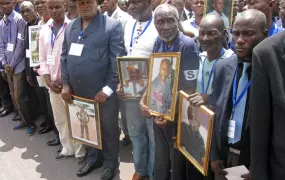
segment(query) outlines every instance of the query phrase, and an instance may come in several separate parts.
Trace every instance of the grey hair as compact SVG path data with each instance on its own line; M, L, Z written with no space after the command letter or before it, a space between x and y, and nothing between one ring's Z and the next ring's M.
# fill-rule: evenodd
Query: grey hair
M176 7L170 4L162 4L158 6L157 7L154 12L154 22L155 22L157 18L157 14L162 10L169 11L167 12L172 12L177 20L178 22L179 20L179 15L178 11Z
M25 6L30 6L34 8L35 11L35 7L34 4L30 1L23 1L20 6L19 9L22 9L24 5Z

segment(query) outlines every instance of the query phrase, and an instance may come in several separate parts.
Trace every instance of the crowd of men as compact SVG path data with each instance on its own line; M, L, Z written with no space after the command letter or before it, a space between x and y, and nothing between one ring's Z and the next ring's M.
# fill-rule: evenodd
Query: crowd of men
M131 179L136 180L150 179L159 180L181 180L226 179L224 168L245 165L250 173L242 175L243 180L285 180L285 144L283 132L285 128L285 71L284 48L285 32L282 28L285 24L285 0L233 0L233 20L232 25L224 23L225 16L219 12L204 15L205 0L171 0L164 2L157 0L106 0L100 4L97 0L38 0L26 1L0 0L0 58L1 66L0 87L0 118L14 112L13 121L19 121L14 130L26 129L26 134L31 136L35 133L44 134L53 131L56 139L46 142L50 146L62 145L55 159L59 160L72 156L76 156L76 162L84 165L76 172L79 178L103 166L101 180L112 180L117 173L120 164L119 157L119 137L122 129L124 137L121 143L125 146L132 144L135 173ZM190 95L189 102L192 106L208 105L215 113L214 125L207 177L202 175L175 147L177 123L177 115L172 123L161 116L153 117L146 103L146 91L142 98L128 100L119 85L116 58L121 56L150 57L152 53L165 53L167 52L181 52L178 91L182 90ZM70 139L64 103L72 103L72 95L94 100L100 104L101 129L103 150L83 145ZM39 52L40 66L30 68L29 53L29 26L42 25L39 41ZM43 114L44 120L39 129L35 122L39 114ZM213 3L225 3L217 0Z

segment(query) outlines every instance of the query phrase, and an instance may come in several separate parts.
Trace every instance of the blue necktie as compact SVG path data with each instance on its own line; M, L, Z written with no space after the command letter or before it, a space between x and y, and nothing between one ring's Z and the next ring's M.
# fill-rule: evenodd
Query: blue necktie
M246 92L240 101L235 108L233 118L231 119L235 121L235 132L234 139L230 138L228 138L229 144L233 144L239 141L240 141L241 137L242 130L245 111L246 106L247 94L248 91L246 91ZM236 97L240 97L238 96L240 95L247 84L249 80L248 79L248 75L247 70L250 65L250 63L243 63L243 70L242 75L239 81L238 86L237 93Z

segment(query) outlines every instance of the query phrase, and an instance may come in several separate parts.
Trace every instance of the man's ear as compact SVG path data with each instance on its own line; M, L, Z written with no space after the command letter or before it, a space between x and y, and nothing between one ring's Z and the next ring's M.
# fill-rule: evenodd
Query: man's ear
M268 3L270 9L271 11L274 5L275 5L275 1L274 0L270 0Z
M267 38L268 36L268 30L266 29L263 33L264 37Z

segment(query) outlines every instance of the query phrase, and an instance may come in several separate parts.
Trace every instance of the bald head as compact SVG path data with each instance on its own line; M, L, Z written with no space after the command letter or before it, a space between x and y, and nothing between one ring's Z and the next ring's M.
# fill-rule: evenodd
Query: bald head
M212 26L216 28L221 31L223 31L225 29L224 24L224 22L221 17L215 14L209 14L207 15L202 19L200 23L200 27L203 26Z
M37 17L37 13L34 5L29 1L25 1L21 3L20 8L20 12L22 16L25 21L32 25L35 25L36 23Z
M258 10L254 9L249 9L244 11L243 11L236 19L234 26L239 24L241 22L247 22L249 23L248 26L255 26L259 27L261 31L262 31L266 30L267 26L267 23L265 14Z
M237 56L245 61L251 62L252 51L253 49L256 45L267 37L267 23L265 15L262 12L255 9L250 9L243 11L237 18L234 23L232 31L233 37L233 42L236 52Z

